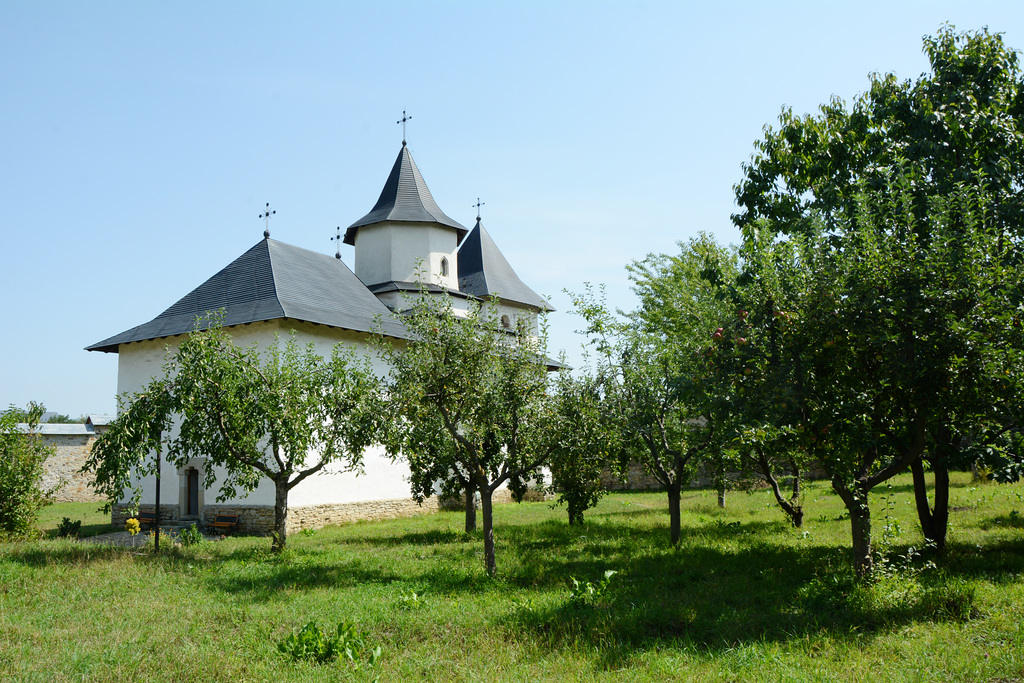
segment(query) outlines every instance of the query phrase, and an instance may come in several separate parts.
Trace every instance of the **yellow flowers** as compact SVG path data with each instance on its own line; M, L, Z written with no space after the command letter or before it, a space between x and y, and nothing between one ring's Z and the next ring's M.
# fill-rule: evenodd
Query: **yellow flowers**
M125 530L133 536L133 537L139 533L141 529L141 526L137 518L132 517L126 520L125 525Z

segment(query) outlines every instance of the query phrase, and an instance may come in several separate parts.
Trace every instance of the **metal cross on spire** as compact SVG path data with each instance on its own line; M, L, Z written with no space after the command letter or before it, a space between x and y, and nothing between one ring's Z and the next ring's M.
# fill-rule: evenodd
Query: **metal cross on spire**
M402 143L403 147L406 146L406 122L412 118L412 115L407 115L405 110L403 110L403 117L395 123L401 123L403 126L403 138Z
M264 237L268 239L270 235L269 226L269 220L272 215L276 214L276 210L271 210L268 202L265 207L264 211L259 216L260 219L265 219L265 226Z
M480 199L478 196L477 201L474 205L471 205L477 209L477 220L479 221L481 217L480 211L480 207L486 204L486 203L480 201Z
M336 253L335 257L339 260L341 259L340 250L340 246L342 238L340 231L340 225L337 228L337 233L335 237L329 239L336 242Z

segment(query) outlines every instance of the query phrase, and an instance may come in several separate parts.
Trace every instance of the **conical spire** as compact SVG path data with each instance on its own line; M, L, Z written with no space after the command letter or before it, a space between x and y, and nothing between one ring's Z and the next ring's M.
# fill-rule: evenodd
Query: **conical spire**
M356 232L361 227L386 221L403 222L436 223L454 229L460 242L469 230L449 217L440 209L434 200L413 159L408 147L403 145L377 202L371 211L348 227L344 239L345 244L354 245Z
M527 305L538 309L552 311L554 310L546 300L523 283L483 226L480 218L477 217L476 225L463 242L458 252L459 264L459 290L483 299L495 295L503 300Z

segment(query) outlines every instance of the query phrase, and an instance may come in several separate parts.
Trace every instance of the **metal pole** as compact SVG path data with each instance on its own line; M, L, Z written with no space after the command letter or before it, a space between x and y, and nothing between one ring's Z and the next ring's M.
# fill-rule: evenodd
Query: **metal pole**
M156 450L156 482L155 505L156 509L155 514L155 530L154 549L155 553L159 553L160 535L160 524L159 520L160 510L161 467L161 453L162 431L158 433L158 440Z

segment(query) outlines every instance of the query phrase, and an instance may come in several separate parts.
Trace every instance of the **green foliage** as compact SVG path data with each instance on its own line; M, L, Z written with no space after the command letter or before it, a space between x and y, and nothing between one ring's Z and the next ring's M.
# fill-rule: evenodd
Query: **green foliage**
M601 602L608 592L612 577L619 573L614 570L606 570L601 580L596 582L582 581L573 576L569 577L571 585L569 599L570 603L578 607L594 605Z
M53 454L53 449L44 445L36 429L43 406L33 403L24 411L12 406L7 410L0 413L0 536L20 537L30 533L39 510L51 501L48 493L42 489L43 462ZM17 424L26 423L29 431L23 433Z
M725 413L720 407L736 399L730 382L715 382L714 359L709 353L711 340L730 313L729 289L737 268L736 254L715 244L711 237L703 235L682 245L679 256L652 256L628 267L641 307L627 315L614 315L605 305L601 294L588 287L583 294L572 295L576 312L586 320L588 340L596 353L596 372L602 393L603 420L618 442L621 468L629 458L635 459L666 488L670 502L671 542L679 541L678 494L700 464L711 464L716 471L724 471L728 430L719 418Z
M356 629L355 625L344 621L339 623L333 635L324 632L315 621L311 621L296 632L294 632L278 644L278 651L295 661L307 660L320 664L331 662L340 657L352 664L354 669L359 670L364 664L370 668L377 666L381 659L383 650L380 645L371 647L368 634Z
M178 535L178 540L182 546L189 547L202 543L204 539L202 534L195 523L194 523L181 531Z
M962 578L947 577L944 581L939 582L925 589L920 599L921 609L926 618L938 621L957 621L962 622L980 616L980 610L977 605L977 589Z
M145 543L148 548L155 548L158 533L161 546L165 548L171 548L175 540L175 536L171 531L164 529L158 528L149 531L146 536Z
M399 608L407 611L423 609L426 605L425 592L410 591L409 593L401 593L397 601Z
M969 474L953 473L951 496L957 511L946 557L925 556L942 566L881 581L856 581L848 565L849 525L834 520L845 508L824 482L809 481L804 495L816 505L802 535L780 520L767 489L734 496L726 510L716 509L714 490L686 490L682 500L683 537L674 549L663 532L667 506L664 493L611 492L589 511L585 533L564 523L564 512L543 503L495 506L501 525L502 575L497 581L485 575L474 540L461 532L461 514L445 512L393 520L325 527L312 539L295 534L285 554L273 556L261 538L235 537L202 546L202 551L141 556L121 547L53 540L0 544L0 594L6 623L18 633L30 624L32 638L10 638L0 650L0 680L27 680L314 680L550 680L553 676L573 681L762 680L778 666L789 679L847 681L868 678L885 681L1011 679L1020 671L1020 605L1024 603L1024 537L1006 524L1013 509L1023 512L1024 483L971 488ZM346 663L297 665L276 650L277 642L314 618L329 637L342 617L370 633L385 655L372 671L355 672ZM972 589L978 617L961 621L926 611L926 594L960 582ZM598 606L580 609L568 601L570 575L597 583L608 568L620 571ZM893 513L905 528L903 543L919 546L922 539L915 527L911 476L895 478ZM171 657L158 657L131 635L157 630L167 642L191 643ZM425 609L403 610L396 598L413 590L427 595ZM132 606L110 619L111 605L127 598ZM873 511L882 518L882 500L872 500Z
M732 218L748 240L765 228L790 234L813 232L819 216L830 229L833 220L843 215L852 220L858 212L859 196L864 190L884 191L897 171L913 179L911 209L919 220L928 215L930 197L942 196L961 185L983 187L997 199L999 223L1019 231L1022 204L1018 190L1024 170L1024 102L1021 97L1021 76L1018 53L1004 45L1001 35L982 31L957 33L952 26L943 26L937 35L923 39L932 70L915 81L899 81L894 74L871 74L869 90L848 106L837 98L822 106L816 115L798 116L787 108L780 113L778 130L767 126L764 139L755 144L755 153L735 191L741 212Z
M840 99L822 106L818 115L798 116L783 110L778 130L767 128L735 192L742 212L732 218L744 233L745 277L754 283L774 277L764 255L796 264L789 285L750 291L749 307L771 306L784 325L752 321L750 352L760 351L742 371L775 375L771 383L792 390L785 402L792 414L764 409L765 430L753 439L754 445L797 445L797 449L822 461L850 511L858 571L871 571L868 497L872 488L910 465L919 474L917 506L924 533L941 547L946 533L947 468L979 457L1011 479L1019 458L1015 442L1022 423L1019 408L1022 340L1020 332L1024 295L1020 288L1022 204L1019 190L1024 173L1024 99L1017 53L988 31L957 33L948 25L924 43L933 70L913 82L872 75L870 89L848 108ZM923 460L936 473L935 506L931 508L924 487Z
M566 504L570 524L582 524L584 512L595 505L605 492L602 477L604 471L613 469L621 447L621 434L607 425L605 412L602 408L603 390L599 379L582 373L577 379L568 371L561 371L555 380L550 402L550 420L546 427L550 450L549 468L552 476L552 488L558 495L557 502Z
M518 317L511 332L503 326L497 300L472 301L464 316L453 311L450 296L433 294L425 289L409 299L403 320L411 336L403 346L378 334L375 346L390 367L391 416L396 418L386 446L393 457L403 457L409 463L413 493L419 498L432 494L439 483L443 495L480 492L484 531L485 565L490 574L497 574L490 497L504 483L520 498L531 480L541 483L540 466L547 461L553 444L549 436L552 417L547 395L548 384L544 334L535 337L529 313Z
M80 416L77 418L73 418L66 414L58 414L52 415L46 420L47 423L56 424L73 424L78 423L83 424L87 422L87 416Z
M57 536L61 537L78 538L82 524L81 520L72 521L69 517L64 517L57 528Z
M284 549L286 541L285 519L288 493L294 486L330 465L335 472L361 471L363 450L381 439L382 422L385 418L379 381L371 371L368 357L357 358L355 350L337 344L328 358L321 356L311 344L301 348L293 336L281 345L277 340L266 349L236 346L217 318L196 323L195 331L185 339L164 366L164 377L155 380L135 396L125 397L121 413L108 430L97 439L85 469L96 472L96 488L113 502L123 501L130 489L138 501L137 483L143 475L155 473L158 461L149 454L163 452L169 462L181 468L192 458L203 458L205 481L219 481L218 502L255 489L266 478L275 485L275 524L272 546L276 552Z

